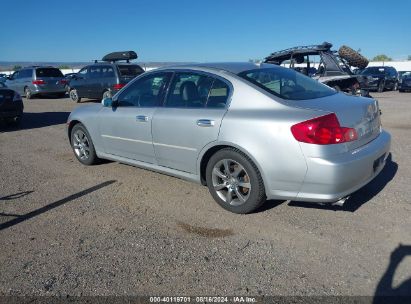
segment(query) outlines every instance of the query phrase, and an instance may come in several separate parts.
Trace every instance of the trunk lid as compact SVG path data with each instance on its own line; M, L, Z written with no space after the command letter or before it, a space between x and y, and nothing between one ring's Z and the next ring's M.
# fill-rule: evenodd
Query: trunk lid
M286 101L296 107L327 112L318 116L324 115L328 113L335 113L342 127L346 127L353 128L357 131L358 139L354 141L346 143L349 150L353 150L366 144L378 137L381 132L381 128L380 113L378 103L375 99L347 95L342 93L338 93L333 95L317 99L294 101Z

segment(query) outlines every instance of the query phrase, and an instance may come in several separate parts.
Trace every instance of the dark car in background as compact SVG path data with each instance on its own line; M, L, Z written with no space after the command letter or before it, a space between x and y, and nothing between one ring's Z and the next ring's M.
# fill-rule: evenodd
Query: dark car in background
M374 67L368 67L361 72L361 75L366 76L368 80L367 83L367 90L374 90L378 92L382 92L385 90L394 90L394 91L398 89L398 73L395 68L388 66L378 66Z
M137 54L132 51L127 51L125 52L117 52L111 53L103 57L102 61L94 61L96 62L83 68L69 81L69 95L73 102L80 102L82 98L89 98L94 99L109 98L122 88L131 80L145 71L137 64L130 63L130 60L137 59Z
M24 95L28 100L35 96L42 95L57 95L60 97L64 97L66 93L65 88L66 81L61 71L57 68L50 66L31 66L29 67L25 67L20 70L15 72L7 79L6 84L9 88L14 90L20 94Z
M68 92L70 91L70 87L69 85L70 81L76 77L77 75L77 73L66 73L68 74L64 74L64 78L66 82L65 87L66 91Z
M21 96L15 91L8 88L4 83L0 83L0 121L4 121L7 123L16 125L20 123L22 116L23 112L23 108L24 108Z
M411 91L411 71L403 71L399 72L399 90L400 92Z
M0 83L4 83L7 79L7 75L2 73L0 73Z

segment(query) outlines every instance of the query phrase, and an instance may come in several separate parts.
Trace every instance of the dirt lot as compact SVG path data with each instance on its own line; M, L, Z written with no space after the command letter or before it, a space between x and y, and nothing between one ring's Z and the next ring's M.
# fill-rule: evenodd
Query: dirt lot
M77 106L66 99L36 99L25 103L25 115L20 129L0 128L0 242L0 295L287 295L362 295L411 293L411 94L392 92L372 95L380 101L383 125L392 135L392 157L381 174L371 183L353 195L343 208L296 202L268 201L258 213L242 216L226 212L214 202L205 187L167 176L113 162L91 167L82 166L75 158L67 141L65 123L70 111Z

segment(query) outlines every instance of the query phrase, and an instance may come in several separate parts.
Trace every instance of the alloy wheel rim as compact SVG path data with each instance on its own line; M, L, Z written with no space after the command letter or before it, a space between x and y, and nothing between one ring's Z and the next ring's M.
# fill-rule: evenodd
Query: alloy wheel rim
M236 161L229 159L223 159L215 164L212 171L212 185L214 190L221 199L226 203L233 206L239 206L246 203L251 193L251 187L250 178L244 167Z
M76 154L81 160L85 160L89 158L90 152L90 146L88 138L86 134L81 130L77 130L73 135L73 148Z
M70 92L70 96L72 100L76 101L77 99L77 94L75 90L71 90Z

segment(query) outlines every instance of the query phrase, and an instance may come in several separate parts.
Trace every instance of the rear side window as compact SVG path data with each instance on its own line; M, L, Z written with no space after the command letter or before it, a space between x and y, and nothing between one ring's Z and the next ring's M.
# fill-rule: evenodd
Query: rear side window
M169 91L165 106L169 107L190 108L195 108L204 107L207 101L208 96L214 79L210 77L204 75L200 75L195 73L176 73L173 78Z
M314 99L329 96L337 93L336 91L321 83L293 70L285 68L267 68L263 69L259 69L246 71L239 74L239 76L270 93L283 99L294 100L299 100Z
M120 76L131 77L135 77L143 73L144 71L140 66L136 65L118 65L118 69L120 74Z
M180 73L176 73L171 84L165 105L167 107L190 108L224 108L229 94L229 89L227 84L220 80L206 75L188 72L182 72Z
M206 106L208 108L224 108L227 102L229 94L229 89L228 85L224 82L218 79L215 79L211 88Z
M39 77L64 77L62 73L59 69L55 68L40 68L36 69L36 76Z
M89 70L89 77L92 78L100 78L101 76L101 67L99 66L91 66Z
M30 69L23 69L25 70L21 70L19 74L19 78L31 78L32 76L32 70Z
M109 66L102 66L101 69L101 77L107 78L110 77L114 77L115 75L113 67Z

